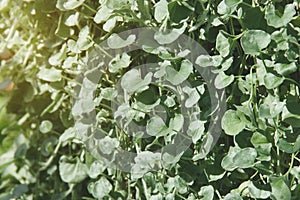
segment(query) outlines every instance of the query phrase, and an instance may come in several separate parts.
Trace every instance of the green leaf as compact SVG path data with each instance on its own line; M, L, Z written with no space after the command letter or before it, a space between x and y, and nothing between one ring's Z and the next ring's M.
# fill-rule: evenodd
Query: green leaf
M115 73L119 71L121 69L126 68L130 65L131 61L131 57L126 53L121 54L123 55L118 54L109 64L109 70L111 73Z
M232 171L237 168L243 168L241 169L252 167L254 164L255 160L257 156L257 153L255 149L250 147L245 148L241 149L238 147L230 147L228 154L224 157L221 163L222 168L228 171Z
M189 125L188 129L187 134L192 137L192 141L195 145L199 139L203 136L205 129L205 121L195 120L197 121L192 121Z
M270 161L271 159L270 153L271 151L272 145L265 136L260 133L256 132L252 135L251 140L251 142L252 144L255 148L259 156L257 159L261 161Z
M60 51L55 54L51 54L53 55L48 59L50 60L48 60L50 64L54 66L58 66L61 65L61 64L66 57L67 49L67 47L65 43L61 48Z
M60 81L61 79L61 70L59 70L53 67L51 68L46 68L42 67L41 69L40 67L40 70L37 75L38 78L45 81L52 82Z
M253 183L253 182L250 181L248 185L248 189L250 194L251 194L252 197L260 199L266 199L270 197L271 192L269 191L263 190L256 187Z
M229 193L231 194L227 194L224 198L224 200L243 200L243 199L239 194L235 193Z
M125 40L121 38L118 34L113 33L108 39L107 42L108 46L113 49L117 49L125 47L130 45L135 42L136 36L134 35L129 35Z
M126 90L127 92L132 93L137 92L141 92L149 88L149 86L147 86L151 83L152 77L153 74L150 72L146 75L144 79L141 78L141 76L140 72L136 69L132 69L124 74L121 80L121 84L122 88Z
M129 0L108 0L105 2L107 7L110 9L117 10L115 9L120 9L125 6L127 5L128 1Z
M81 162L78 157L71 159L65 156L63 156L60 158L59 165L59 173L61 178L64 182L71 183L76 183L80 182L86 178L87 176L87 169L86 165Z
M297 67L295 63L294 62L292 63L287 64L285 63L276 63L274 67L274 68L278 73L279 74L283 76L286 76L291 74L292 73L296 72L298 68Z
M283 110L282 117L284 122L288 123L289 124L294 127L300 127L300 114L291 112L290 110L285 107Z
M196 104L197 104L200 98L200 96L196 88L191 88L186 86L186 87L183 88L183 92L187 94L189 96L187 100L185 102L185 106L186 108L190 108L194 106Z
M271 183L272 192L271 194L271 198L275 200L291 200L291 192L289 188L285 182L284 177L271 177L270 181Z
M264 99L264 103L260 105L259 110L259 116L265 118L274 118L280 114L282 112L285 105L285 103L284 102L280 102L277 98L279 97L275 97L270 94Z
M133 179L137 179L141 178L145 174L155 167L156 163L158 163L161 159L161 154L159 153L155 153L148 151L143 151L137 155L134 160L135 162L131 170L131 176Z
M199 193L198 193L201 198L200 200L213 200L214 196L214 190L213 186L209 185L207 186L202 186L200 189Z
M3 12L7 11L9 8L11 1L12 0L4 0L0 1L0 13Z
M272 73L267 73L264 77L264 82L267 89L274 89L278 87L283 83L284 79L284 78L278 75L276 75Z
M184 122L184 118L182 114L175 114L175 116L174 117L170 119L169 126L170 130L172 130L178 132L183 128Z
M166 126L164 121L158 116L153 116L148 122L146 128L146 130L149 135L159 137L167 135L170 131L168 127Z
M165 0L161 0L157 2L154 6L154 17L156 21L160 23L168 16L169 16L168 6L168 2Z
M222 32L219 32L218 36L217 34L216 44L216 48L219 52L222 57L227 57L225 56L229 55L230 51L230 44L228 40L224 35Z
M101 90L100 97L104 99L112 101L111 100L116 96L117 90L116 92L115 88L109 87L105 87L107 88L104 88Z
M159 31L154 34L154 38L158 43L163 45L164 44L169 44L175 41L179 38L179 36L183 34L187 26L187 23L184 23L181 28L175 29L177 28L174 28L171 30L167 32L165 32Z
M205 67L214 66L212 57L208 55L201 55L199 56L198 56L195 62L195 63L201 67Z
M56 6L59 10L64 11L68 10L72 10L82 5L83 4L85 0L58 0Z
M77 12L75 13L70 15L65 21L65 25L68 26L73 26L78 25L79 21L79 12Z
M224 0L222 1L221 1L217 8L218 13L222 15L228 14L232 14L237 8L237 6L243 1L241 0Z
M107 32L111 32L111 31L116 25L117 21L122 21L123 19L123 18L119 16L114 16L116 17L113 17L106 21L104 25L103 26L103 30L105 30Z
M269 44L271 41L271 36L267 33L265 31L259 30L249 30L242 36L241 40L241 44L243 49L246 54L255 55L259 55L262 49L266 48Z
M268 25L278 28L285 26L290 22L295 14L296 14L295 7L293 4L287 4L285 7L284 12L280 17L280 15L276 9L275 11L275 8L273 4L269 4L265 12L265 18L267 21Z
M108 8L104 5L102 5L100 9L99 9L94 17L94 19L95 23L99 24L104 22L108 20L113 13L112 14L113 10Z
M90 48L93 44L89 34L90 31L88 26L84 26L86 27L83 27L79 33L78 39L76 43L77 48L82 51L84 51Z
M242 113L237 111L231 110L227 110L222 119L222 127L226 134L229 135L233 136L238 134L244 129L246 125L244 121L243 122L242 117L244 117Z
M230 76L226 75L224 72L220 72L216 77L215 81L214 84L215 82L215 87L218 89L222 89L226 87L231 84L234 80L234 75L231 74Z
M88 174L90 178L94 179L98 177L106 168L106 167L105 163L99 160L97 160L93 162L90 167L88 171Z
M296 152L299 151L300 147L300 135L299 135L296 140L296 141L291 143L287 141L284 139L280 138L277 143L278 148L284 152L291 154Z
M43 120L45 121L42 121L39 127L40 132L45 134L46 133L50 132L52 130L53 126L52 122L48 120Z
M183 60L181 64L180 70L178 71L177 71L173 68L171 66L167 66L166 69L166 79L174 85L178 85L185 81L189 76L192 72L193 70L193 66L191 62L187 60Z
M99 148L101 152L108 155L112 153L116 150L117 147L119 147L119 142L116 138L112 138L108 136L103 137L105 138L100 139L99 144Z
M110 193L113 188L112 184L104 177L101 177L98 181L89 183L89 184L87 188L89 192L90 193L92 194L94 198L101 199L102 199Z

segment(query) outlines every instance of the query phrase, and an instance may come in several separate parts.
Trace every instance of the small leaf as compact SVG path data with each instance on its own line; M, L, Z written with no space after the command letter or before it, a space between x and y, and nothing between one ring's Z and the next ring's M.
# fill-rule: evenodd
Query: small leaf
M196 88L191 88L186 86L186 87L183 88L183 93L184 91L187 95L188 94L189 97L188 98L185 102L185 107L190 108L196 104L197 104L200 98L200 96Z
M108 46L113 49L117 49L125 47L130 45L135 42L136 36L134 35L129 35L125 40L121 38L118 34L113 33L108 39L107 42Z
M84 51L90 48L93 44L89 34L90 31L88 26L84 26L86 27L83 27L79 33L78 39L76 43L77 48L82 51Z
M168 6L168 2L165 0L159 0L161 1L157 1L159 2L155 4L154 9L154 17L156 21L160 23L168 16L169 16Z
M197 142L201 137L204 133L205 129L205 122L203 121L198 120L191 122L188 129L187 134L192 137L192 140L195 145Z
M76 183L80 182L86 178L87 174L87 167L80 161L78 157L74 158L76 159L71 159L65 156L63 156L60 158L59 165L59 173L61 178L64 182L71 183Z
M128 2L128 0L106 0L106 6L110 9L115 10L120 9L125 6Z
M119 16L114 16L116 17L113 17L106 21L104 25L103 26L103 30L107 32L110 32L116 25L117 21L122 21L123 19L123 18Z
M191 62L187 60L183 60L181 64L180 70L178 71L177 71L173 68L169 66L166 67L166 75L167 73L166 79L174 85L178 85L185 81L189 76L192 72L193 70L193 66Z
M243 200L243 199L239 194L235 193L229 193L231 194L227 194L224 198L224 200Z
M55 66L59 66L62 62L64 59L65 61L67 51L67 47L65 43L61 48L60 51L54 54L52 54L52 56L48 59L50 60L48 60L51 65Z
M71 14L67 19L66 18L65 25L69 26L73 26L78 25L79 16L79 12L75 12L77 13Z
M222 89L226 87L231 84L234 80L234 75L229 75L231 76L226 75L224 72L220 72L216 77L215 81L214 84L215 82L215 87L218 89Z
M224 35L222 32L219 32L218 36L217 34L216 44L216 48L219 52L222 57L227 57L225 56L229 55L230 49L230 44L228 40Z
M56 69L53 67L49 69L50 68L46 68L42 67L38 73L37 76L38 78L45 81L52 82L60 81L61 79L61 70Z
M279 139L277 144L278 148L284 152L291 154L296 152L299 151L300 147L300 135L299 135L296 140L295 142L291 143L290 143L287 141L281 138Z
M201 67L205 67L214 66L214 62L211 56L207 55L202 55L198 56L195 62L195 63Z
M214 196L214 190L213 186L209 185L207 186L202 186L198 194L199 194L200 197L202 197L201 200L213 200Z
M244 115L240 112L232 110L227 110L222 119L222 127L226 134L233 136L239 134L245 127L246 126L244 121L242 121L241 116Z
M269 4L265 12L265 18L267 21L268 25L278 28L285 26L292 20L294 15L296 14L295 7L293 4L287 4L285 7L284 12L281 17L277 12L279 12L276 10L275 12L275 8L273 4Z
M241 44L243 49L246 54L257 55L259 55L262 49L266 48L268 46L271 41L271 36L267 33L265 31L259 30L249 30L242 36L241 40Z
M154 35L154 39L160 44L169 44L173 42L179 38L179 36L183 34L187 26L187 23L184 23L181 28L177 29L174 28L168 32L162 32L160 31L155 33Z
M113 153L114 150L119 146L119 142L116 138L112 138L108 136L103 137L105 138L100 139L99 144L99 148L101 152L108 155L112 153Z
M61 11L72 10L80 6L84 3L85 0L58 0L57 3L56 7L60 10L61 10Z
M97 160L93 162L90 167L88 171L88 174L90 178L94 179L98 177L106 168L105 163L102 162L104 161Z
M43 120L39 127L40 132L45 134L46 133L50 132L52 130L53 126L52 122L48 120L44 120L44 122Z
M109 64L109 70L111 73L115 73L121 69L126 68L130 65L131 61L131 57L126 53L121 54L123 55L118 54Z
M94 19L95 23L99 24L104 22L107 21L112 14L112 11L114 10L107 8L104 4L97 12L95 16L94 15Z
M218 13L222 15L228 14L232 14L237 8L237 6L243 1L241 0L224 0L222 1L221 1L217 8Z
M89 183L88 187L87 188L89 192L90 193L92 194L94 198L101 199L109 194L112 189L113 188L111 183L104 177L101 177L98 181Z
M153 116L148 122L146 128L147 133L152 136L161 137L159 136L164 136L170 132L169 128L165 125L164 121L158 116Z
M150 72L145 76L144 81L141 77L141 76L140 72L136 69L132 69L124 74L121 80L121 84L122 88L126 90L127 92L132 93L136 92L141 92L149 87L148 85L151 83L152 77L153 74Z
M249 182L248 187L249 193L250 193L252 197L260 199L266 199L270 197L271 192L269 191L263 190L256 187L253 183L254 182Z

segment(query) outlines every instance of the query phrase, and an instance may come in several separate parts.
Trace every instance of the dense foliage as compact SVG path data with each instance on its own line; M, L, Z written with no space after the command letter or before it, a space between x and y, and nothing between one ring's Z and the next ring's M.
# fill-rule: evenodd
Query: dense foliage
M0 0L0 9L0 93L0 199L152 199L227 199L251 199L298 200L300 195L300 159L298 154L300 150L300 65L299 54L300 29L299 4L298 0L215 0L151 0ZM102 79L94 82L93 101L81 101L79 106L74 103L84 78L91 79L92 72L86 65L92 50L108 39L108 46L115 49L129 45L131 38L121 39L116 33L140 27L157 28L162 31L169 29L171 33L156 37L160 44L168 44L185 34L199 43L210 54L197 57L196 64L202 67L212 69L212 83L217 89L226 91L227 110L221 120L222 132L217 143L207 156L203 157L200 150L215 110L211 108L210 96L206 80L185 58L188 53L185 49L178 53L170 52L162 45L114 55L102 69ZM161 163L155 152L160 147L173 142L172 138L182 127L181 104L174 91L151 82L145 77L140 77L132 67L150 62L160 64L158 74L174 85L187 81L191 87L181 88L185 97L185 107L198 109L201 118L187 128L192 143L182 156L168 158L167 164ZM110 163L95 157L82 138L87 134L76 129L74 116L90 112L94 107L98 127L105 136L92 135L100 141L95 147L100 156L110 155L118 147L136 154L135 163L131 173L109 167ZM126 134L120 125L119 118L134 121L145 126L150 137L143 138ZM115 112L112 105L119 91L117 85L133 94L125 105ZM146 113L158 106L163 106L167 113L167 120L157 117L150 118Z

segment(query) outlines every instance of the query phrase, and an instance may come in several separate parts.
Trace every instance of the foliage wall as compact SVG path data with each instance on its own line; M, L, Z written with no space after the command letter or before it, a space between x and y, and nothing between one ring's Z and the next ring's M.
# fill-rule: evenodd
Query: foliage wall
M98 0L0 0L0 77L3 81L9 79L14 83L1 88L0 107L0 199L152 199L206 199L270 199L279 200L300 199L300 159L298 155L300 148L300 85L299 52L300 31L299 2L295 0L185 0ZM214 73L217 77L214 83L218 89L224 89L226 93L227 110L222 119L222 132L217 144L205 158L199 157L199 150L212 113L207 86L201 75L194 69L184 73L180 68L184 63L183 57L158 50L144 50L116 56L108 66L97 86L95 101L99 125L107 135L102 144L110 154L110 150L119 146L125 150L135 152L139 156L140 168L133 168L141 174L137 175L112 169L92 156L78 136L72 113L72 99L76 96L77 78L84 68L91 50L98 44L116 33L139 27L151 27L163 30L169 29L188 36L198 42L210 54L199 58L203 66L207 62L215 67ZM115 84L131 67L147 61L162 63L170 62L179 75L196 89L195 93L187 92L188 98L199 106L202 116L200 125L192 128L191 136L193 143L178 160L174 159L167 167L156 163L157 159L153 152L159 147L169 142L170 138L153 131L153 137L145 139L138 139L128 136L118 128L110 107ZM167 92L162 94L163 88L152 86L144 92L137 92L132 101L142 103L144 109L160 99L169 111L171 116L176 116L176 98ZM150 124L149 119L143 118L140 123ZM153 126L159 126L163 124L158 119ZM146 174L145 168L156 168ZM115 45L123 46L122 41L116 41ZM172 40L170 35L163 39Z

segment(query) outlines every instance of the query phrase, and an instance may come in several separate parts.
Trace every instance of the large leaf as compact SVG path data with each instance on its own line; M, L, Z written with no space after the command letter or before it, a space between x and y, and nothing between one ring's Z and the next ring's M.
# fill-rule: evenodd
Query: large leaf
M242 113L237 111L232 110L228 110L224 115L222 121L222 127L226 134L233 136L238 134L244 129L246 125L244 121L243 122L242 117L244 117Z
M284 177L271 177L271 187L272 189L271 198L275 200L291 200L291 192L289 187L286 183L284 179Z
M265 31L259 30L249 30L242 36L241 40L241 44L243 49L246 54L257 55L259 55L263 49L267 47L271 41L271 36L267 33Z

